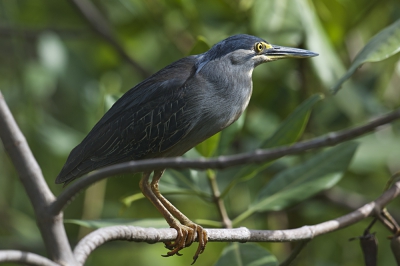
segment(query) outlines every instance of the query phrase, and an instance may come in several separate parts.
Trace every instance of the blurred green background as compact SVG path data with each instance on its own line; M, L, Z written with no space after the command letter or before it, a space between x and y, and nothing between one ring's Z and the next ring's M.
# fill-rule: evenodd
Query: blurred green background
M331 96L328 91L346 71L356 55L374 35L400 18L400 2L396 0L206 0L143 1L136 0L97 0L92 2L101 13L112 30L117 41L136 63L150 74L186 55L204 52L215 43L233 34L244 33L258 36L273 44L304 48L319 53L319 57L305 60L285 60L259 66L253 73L254 92L246 114L220 138L217 154L233 154L254 150L277 129L280 123L290 115L298 105L316 93L323 93L327 96L315 105L301 139L309 139L330 132L362 124L400 106L400 67L398 54L376 63L367 63L357 70L350 80L344 83L338 94ZM97 34L70 1L12 0L0 0L0 89L28 142L52 191L58 196L63 187L54 184L55 178L73 147L78 144L116 99L146 77L121 56L113 45ZM90 220L102 220L122 219L148 226L158 226L159 220L142 220L162 217L149 202L140 198L126 203L130 195L139 195L139 174L134 177L128 174L100 182L77 196L65 210L65 219ZM349 168L337 186L352 195L357 194L368 202L381 194L389 177L400 169L400 123L396 122L378 132L358 139L360 144ZM0 249L19 249L45 254L44 246L36 226L32 208L12 164L0 143ZM184 213L193 220L221 221L216 205L209 200L210 190L205 173L187 170L180 173L168 170L161 191L169 192L168 198ZM238 224L253 229L284 229L319 223L346 214L350 210L332 202L321 194L281 211L256 213ZM349 238L361 235L370 219L342 230L315 238L303 251L293 265L363 265L363 257L357 241L349 242ZM95 250L88 260L86 265L189 265L197 244L182 251L185 256L165 258L159 256L166 252L162 244L121 242L108 243ZM310 158L310 154L280 159L249 180L232 187L223 199L231 220L244 212L264 185L275 175ZM379 265L395 265L387 237L390 233L379 224L371 231L376 231L379 242ZM227 243L210 243L195 265L215 265ZM267 249L281 261L287 257L295 243L268 243L259 245ZM90 230L82 226L66 222L66 230L73 245ZM240 167L218 172L217 178L220 190L224 192L230 176L238 172ZM196 193L179 185L179 176L194 179ZM389 204L389 210L399 208L399 199ZM199 156L193 149L188 156Z

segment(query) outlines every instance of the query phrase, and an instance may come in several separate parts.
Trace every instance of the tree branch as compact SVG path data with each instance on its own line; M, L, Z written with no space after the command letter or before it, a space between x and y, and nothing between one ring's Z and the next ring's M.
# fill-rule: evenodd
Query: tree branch
M168 168L177 169L182 169L189 168L201 170L210 169L220 169L252 163L260 163L280 158L286 155L292 155L313 149L336 145L343 142L360 136L372 131L381 126L400 118L400 108L390 113L361 126L354 128L333 133L306 141L299 142L291 146L286 146L265 150L256 150L255 152L240 154L229 156L223 156L213 159L184 159L180 157L176 158L161 158L127 162L106 167L91 173L75 182L65 189L51 206L52 213L56 214L61 211L74 196L81 190L102 179L115 175L129 172L133 173L155 169L164 169Z
M42 174L41 170L34 157L24 136L20 130L7 106L7 105L0 90L0 137L7 152L17 171L18 175L33 206L37 223L44 241L49 256L55 261L63 264L75 265L75 260L64 229L62 211L55 214L51 214L48 209L54 201L55 197L47 185Z
M348 226L354 224L367 217L372 216L380 212L382 208L395 198L399 196L400 192L400 181L397 181L390 189L385 192L376 200L367 204L348 214L333 220L310 226L304 226L296 229L280 230L250 230L243 227L235 229L206 229L208 236L210 242L289 242L312 239L317 236L331 232ZM176 239L177 233L175 229L166 229L144 228L132 226L112 226L99 229L91 233L82 239L74 249L74 254L78 261L83 264L91 252L103 243L115 240L124 240L150 243L172 241Z
M25 252L17 250L1 250L0 253L0 263L9 262L13 262L17 263L30 265L47 266L60 266L60 264L58 264L46 258L36 254L28 252Z
M221 197L221 194L219 190L218 183L216 177L215 172L210 170L211 171L207 171L207 174L211 189L213 197L213 201L216 205L221 217L223 226L225 228L232 228L232 223L231 219L230 219L225 206L224 201Z
M149 77L150 73L141 66L129 55L116 39L112 30L112 29L103 16L93 3L89 1L85 0L69 0L79 12L82 16L89 24L93 30L97 33L110 44L114 47L121 57L131 64L134 69L144 78Z

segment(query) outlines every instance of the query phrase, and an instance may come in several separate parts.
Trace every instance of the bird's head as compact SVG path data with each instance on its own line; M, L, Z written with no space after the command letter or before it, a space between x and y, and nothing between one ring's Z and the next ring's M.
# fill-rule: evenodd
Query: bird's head
M200 67L210 61L229 58L232 64L245 65L253 68L258 65L263 63L286 58L304 58L317 56L318 54L310 51L296 48L286 47L269 44L269 43L262 39L254 36L243 34L239 34L230 37L216 44L208 51L202 55L202 63L199 63Z

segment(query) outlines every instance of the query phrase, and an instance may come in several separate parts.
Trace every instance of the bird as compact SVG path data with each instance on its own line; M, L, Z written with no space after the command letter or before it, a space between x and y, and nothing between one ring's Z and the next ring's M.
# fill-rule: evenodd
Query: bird
M217 43L204 53L185 57L165 67L129 90L120 98L114 104L95 125L85 138L71 152L54 183L66 185L77 178L103 167L134 160L181 156L193 147L227 127L237 120L249 104L253 88L252 79L253 70L260 64L286 58L305 58L317 56L317 53L302 49L273 45L258 37L245 34L237 34L229 37ZM189 219L164 197L159 190L158 183L165 170L143 171L139 185L142 192L159 211L171 227L177 230L177 237L175 241L165 243L168 252L165 256L179 255L182 249L189 246L197 239L199 243L193 259L193 264L205 249L208 239L206 230Z

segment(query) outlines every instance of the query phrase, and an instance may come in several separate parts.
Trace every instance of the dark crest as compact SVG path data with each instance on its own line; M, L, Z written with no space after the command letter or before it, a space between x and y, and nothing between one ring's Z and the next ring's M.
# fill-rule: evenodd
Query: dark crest
M252 48L256 42L262 42L260 41L266 42L266 41L260 38L254 36L243 34L237 34L239 35L234 35L214 45L209 51L205 53L206 59L207 60L213 60L228 54L236 50L243 49L248 50Z

